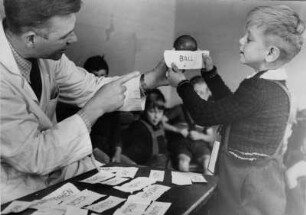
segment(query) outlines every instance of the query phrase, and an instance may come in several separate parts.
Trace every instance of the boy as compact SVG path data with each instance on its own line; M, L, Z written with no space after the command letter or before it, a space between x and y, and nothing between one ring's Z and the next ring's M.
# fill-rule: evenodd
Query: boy
M165 99L161 91L157 89L153 89L147 93L145 108L144 112L140 117L140 119L131 124L129 128L123 132L123 136L122 140L123 144L123 148L122 153L134 161L138 164L142 165L146 165L154 167L165 168L168 160L166 155L167 153L167 145L163 126L162 121L163 116L165 107Z
M178 160L177 168L181 171L187 172L190 171L190 163L192 160L199 164L202 171L206 174L208 174L207 168L210 157L211 150L210 149L210 144L213 143L215 135L212 127L204 127L196 125L194 121L184 106L180 104L175 106L168 111L167 111L163 120L165 129L167 131L167 137L169 141L170 152L174 155L174 160ZM206 100L210 99L210 92L205 82L201 76L195 76L189 80L194 89L201 98ZM196 169L197 172L200 169Z
M240 61L254 69L256 74L242 82L236 92L232 93L223 82L212 62L211 58L203 56L204 68L201 72L215 99L213 103L201 99L195 92L193 88L182 72L173 65L175 71L169 70L168 79L171 85L177 87L177 90L185 105L198 124L205 126L210 125L223 124L224 128L222 135L223 150L219 156L219 173L218 194L216 214L269 214L273 215L284 214L286 205L284 179L281 158L279 151L289 115L290 103L285 83L286 75L283 66L290 61L300 51L303 41L302 34L304 30L304 24L293 10L286 6L260 6L248 12L245 35L240 39Z

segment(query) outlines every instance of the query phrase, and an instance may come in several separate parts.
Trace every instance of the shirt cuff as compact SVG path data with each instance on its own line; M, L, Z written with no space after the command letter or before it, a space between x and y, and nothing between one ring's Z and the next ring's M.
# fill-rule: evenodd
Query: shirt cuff
M92 124L85 113L83 109L80 110L76 113L81 117L85 124L87 128L89 133L91 132L91 127L93 126Z
M218 75L216 66L213 66L213 69L209 70L211 71L206 71L206 70L205 68L201 69L201 74L205 79L209 79L213 78Z

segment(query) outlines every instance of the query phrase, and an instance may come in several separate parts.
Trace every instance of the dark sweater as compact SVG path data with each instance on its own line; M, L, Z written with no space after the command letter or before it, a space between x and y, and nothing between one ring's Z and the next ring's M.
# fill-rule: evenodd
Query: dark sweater
M208 126L221 124L226 125L231 124L231 129L229 139L229 151L233 152L239 157L249 159L255 159L261 156L274 154L283 137L289 114L289 100L285 91L279 86L271 80L261 79L260 76L265 72L260 72L251 78L243 80L235 93L232 93L224 83L221 78L216 72L216 68L210 72L201 73L211 91L215 100L214 102L208 102L200 98L193 89L192 85L187 81L180 83L177 89L178 93L192 116L196 123L203 126ZM286 85L283 80L282 84Z
M141 119L134 122L122 133L122 138L123 146L122 153L130 158L138 164L144 165L148 165L148 162L150 162L154 155L154 153L161 154L167 154L167 145L164 132L162 125L154 126L150 124L141 116ZM153 146L154 136L156 136L158 145L157 152L153 152ZM150 130L147 126L151 126ZM146 127L145 123L148 124Z

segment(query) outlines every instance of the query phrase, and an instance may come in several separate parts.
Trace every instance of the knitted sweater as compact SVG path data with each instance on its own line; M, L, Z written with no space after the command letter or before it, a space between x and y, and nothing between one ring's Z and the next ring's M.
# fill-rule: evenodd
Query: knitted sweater
M278 147L283 137L289 114L290 102L286 93L282 88L272 81L260 78L264 72L260 72L251 78L243 80L235 93L232 93L224 83L221 78L216 72L216 67L210 72L203 72L202 75L211 91L215 100L214 102L208 102L202 99L197 95L189 81L185 81L180 83L177 90L185 105L196 123L203 126L208 126L221 124L226 125L231 124L228 146L229 150L237 157L243 159L253 160L263 156L273 155ZM285 85L284 81L280 82Z

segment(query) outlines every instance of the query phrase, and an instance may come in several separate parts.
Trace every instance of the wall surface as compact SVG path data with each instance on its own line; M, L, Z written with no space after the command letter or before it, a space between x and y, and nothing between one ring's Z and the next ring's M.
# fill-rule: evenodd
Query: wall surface
M184 34L191 34L197 39L200 48L209 50L214 61L218 68L221 75L232 90L237 88L241 80L252 73L251 69L239 63L239 39L243 32L245 16L250 9L257 5L280 4L287 4L293 8L306 20L306 1L280 1L246 0L110 0L83 0L83 5L81 10L77 15L76 31L79 41L70 48L67 54L76 64L82 66L85 60L90 56L103 53L110 66L110 75L122 75L134 70L145 71L153 68L162 58L164 50L171 49L174 39L178 36ZM303 50L287 67L289 76L289 86L301 108L306 108L306 60L306 41ZM180 102L175 90L170 87L163 87L162 89L168 101L168 107ZM0 0L0 13L3 14L2 1ZM189 72L189 77L199 73Z

